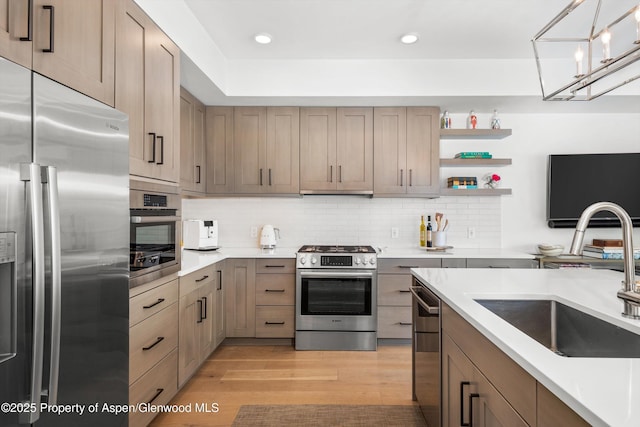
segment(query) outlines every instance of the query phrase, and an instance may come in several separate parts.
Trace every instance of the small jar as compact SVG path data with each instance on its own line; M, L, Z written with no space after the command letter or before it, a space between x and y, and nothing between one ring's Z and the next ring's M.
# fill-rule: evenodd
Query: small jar
M477 123L477 117L474 111L475 110L471 110L468 117L467 124L467 128L470 129L476 129Z
M440 124L442 129L450 129L451 127L451 118L450 118L448 110L445 110L442 116Z
M501 124L500 123L500 119L498 115L497 110L494 109L490 125L491 129L500 129Z

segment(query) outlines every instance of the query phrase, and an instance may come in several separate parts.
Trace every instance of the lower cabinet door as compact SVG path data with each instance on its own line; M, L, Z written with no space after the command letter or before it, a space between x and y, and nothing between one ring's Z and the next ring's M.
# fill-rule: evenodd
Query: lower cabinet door
M412 330L412 317L411 306L404 307L402 306L378 306L378 329L377 338L387 338L410 339Z
M130 386L129 393L129 405L161 405L167 404L177 391L177 360L178 358L177 349L175 349L155 366L148 371L143 376ZM129 427L147 426L157 414L151 411L138 411L129 413Z
M528 425L515 410L502 396L484 376L483 374L474 367L473 372L473 381L477 386L477 393L471 394L469 399L470 413L473 418L472 425L480 427L524 427Z

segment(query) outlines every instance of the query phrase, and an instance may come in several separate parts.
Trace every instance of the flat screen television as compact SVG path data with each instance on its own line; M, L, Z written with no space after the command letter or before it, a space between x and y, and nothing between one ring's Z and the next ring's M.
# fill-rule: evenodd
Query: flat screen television
M606 201L616 203L628 212L633 221L634 227L640 226L640 153L617 153L613 154L557 154L549 155L548 162L547 191L547 225L552 228L562 228L575 227L580 216L585 208L595 202ZM618 217L609 212L599 212L590 220L589 227L621 227Z

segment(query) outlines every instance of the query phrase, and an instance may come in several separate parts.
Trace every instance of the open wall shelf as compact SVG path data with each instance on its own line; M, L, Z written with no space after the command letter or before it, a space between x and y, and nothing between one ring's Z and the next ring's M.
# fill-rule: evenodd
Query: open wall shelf
M511 129L440 129L440 138L443 139L501 139L509 136L513 133Z

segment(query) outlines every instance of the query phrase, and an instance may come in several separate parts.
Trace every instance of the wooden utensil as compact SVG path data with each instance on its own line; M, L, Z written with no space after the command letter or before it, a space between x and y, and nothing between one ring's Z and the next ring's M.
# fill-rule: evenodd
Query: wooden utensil
M437 230L435 231L441 231L441 224L443 216L443 214L438 212L436 212L435 219L436 217Z

